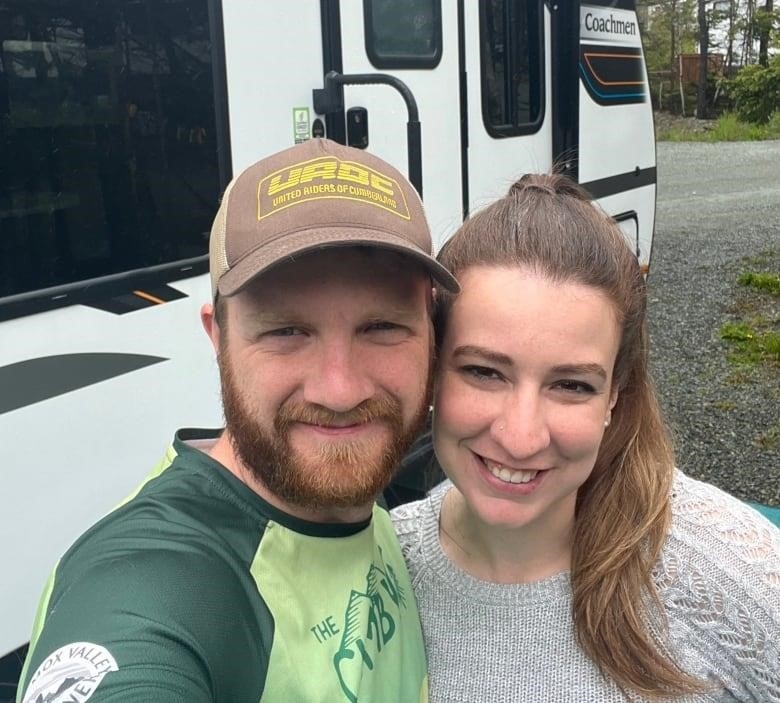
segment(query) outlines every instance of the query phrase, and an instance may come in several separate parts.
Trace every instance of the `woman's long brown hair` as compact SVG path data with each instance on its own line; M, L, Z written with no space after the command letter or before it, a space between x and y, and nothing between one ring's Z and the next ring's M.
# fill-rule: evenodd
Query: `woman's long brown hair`
M652 569L660 553L670 525L670 496L674 465L672 445L649 377L645 281L636 258L617 224L593 204L587 192L562 175L526 175L513 185L506 196L469 218L444 246L438 259L457 276L474 265L525 266L557 282L571 281L601 289L614 305L622 332L612 380L619 394L593 470L577 497L571 569L574 623L580 646L596 664L624 690L655 698L664 698L707 690L706 684L679 669L665 652L662 642L651 631L651 622L665 626L665 618L652 577ZM437 341L441 342L454 296L445 292L438 294L436 318Z

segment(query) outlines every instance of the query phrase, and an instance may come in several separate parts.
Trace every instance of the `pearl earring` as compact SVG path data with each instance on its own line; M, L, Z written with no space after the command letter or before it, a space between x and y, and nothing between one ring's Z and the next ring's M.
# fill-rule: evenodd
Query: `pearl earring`
M611 411L605 419L604 424L604 426L605 428L609 426L611 421Z

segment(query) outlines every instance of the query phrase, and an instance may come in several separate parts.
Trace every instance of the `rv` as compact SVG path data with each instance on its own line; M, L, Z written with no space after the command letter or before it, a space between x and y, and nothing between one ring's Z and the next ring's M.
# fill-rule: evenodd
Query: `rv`
M501 195L523 173L559 169L581 182L620 223L642 266L648 267L654 226L656 161L648 83L633 0L544 2L540 0L310 0L296 3L240 0L103 0L0 0L0 458L2 465L0 525L0 657L6 654L0 682L28 639L40 591L56 561L78 535L128 494L162 455L177 426L220 426L221 417L217 371L211 347L199 324L199 306L211 298L206 257L210 224L229 177L264 155L318 135L367 149L401 168L421 192L437 248L473 210Z

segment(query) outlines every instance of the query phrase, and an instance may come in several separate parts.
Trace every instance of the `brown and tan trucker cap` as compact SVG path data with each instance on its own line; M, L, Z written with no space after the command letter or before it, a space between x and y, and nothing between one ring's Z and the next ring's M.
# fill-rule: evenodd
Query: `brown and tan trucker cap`
M210 267L213 295L230 296L238 292L255 277L290 257L326 247L361 245L391 250L411 257L425 267L440 285L453 293L459 290L457 281L432 255L432 241L420 198L414 188L398 170L371 154L324 139L313 139L260 160L235 177L227 187L211 230L210 245Z

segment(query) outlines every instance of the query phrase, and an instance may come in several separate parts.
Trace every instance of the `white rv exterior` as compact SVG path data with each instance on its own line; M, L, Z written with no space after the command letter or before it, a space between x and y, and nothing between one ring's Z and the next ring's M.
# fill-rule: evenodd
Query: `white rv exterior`
M317 134L361 144L406 172L414 145L408 136L409 109L400 92L387 84L349 84L350 76L382 73L402 81L415 100L419 121L422 195L438 248L468 214L502 193L523 173L561 168L583 183L619 221L644 267L649 265L655 206L655 149L647 80L632 0L585 3L500 0L307 0L295 4L241 0L170 0L165 3L0 0L0 146L4 151L0 173L0 561L3 575L0 604L0 657L28 642L37 601L52 566L77 536L131 491L162 455L177 427L221 425L217 372L210 343L199 327L199 307L211 297L205 258L210 221L229 176L265 155ZM329 70L346 79L328 113L314 97Z

